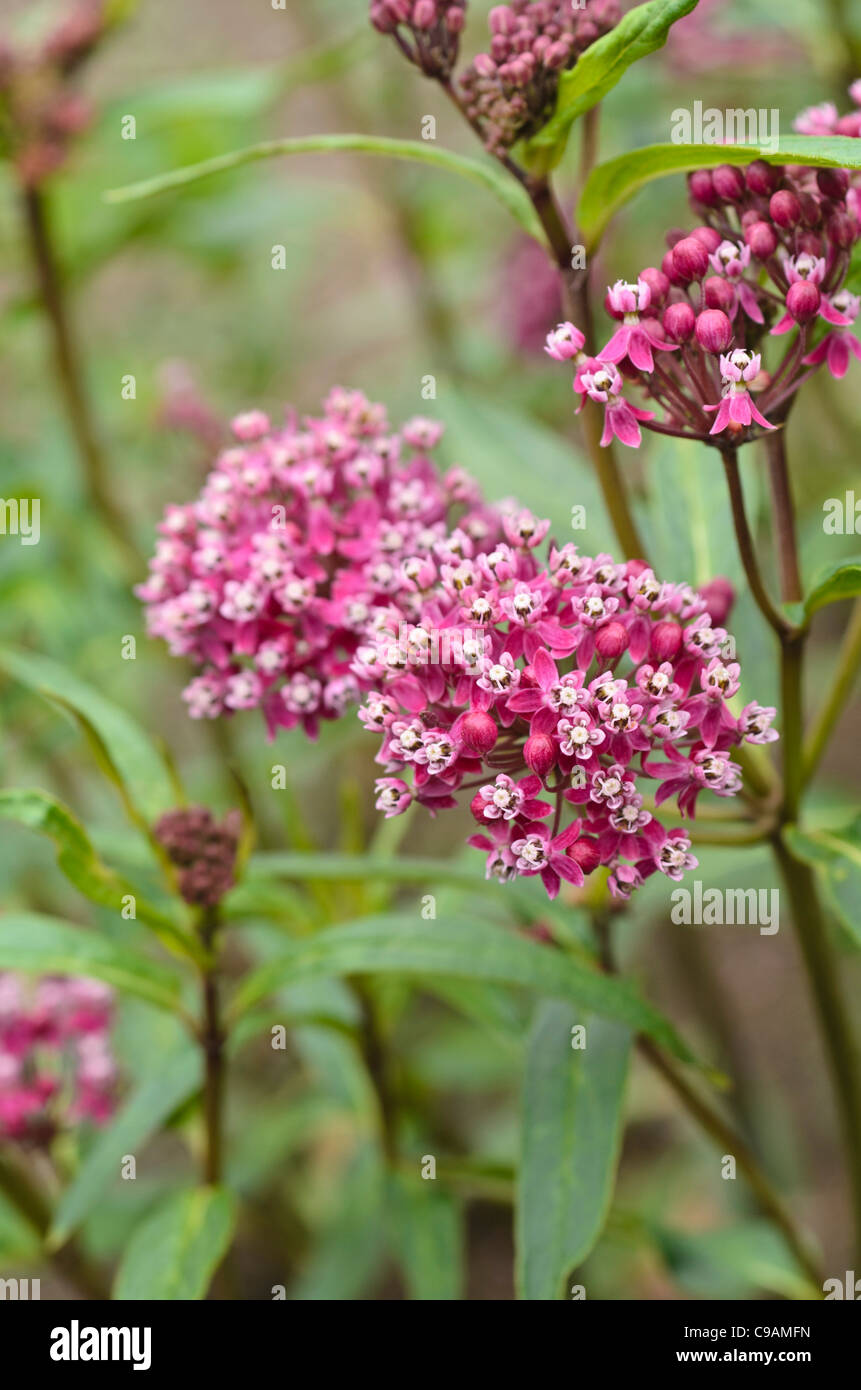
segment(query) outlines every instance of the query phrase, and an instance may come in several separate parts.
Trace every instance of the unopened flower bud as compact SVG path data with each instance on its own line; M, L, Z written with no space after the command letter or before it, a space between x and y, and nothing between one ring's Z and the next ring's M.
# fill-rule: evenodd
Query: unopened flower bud
M763 197L769 197L778 188L782 175L781 168L770 165L762 160L756 160L746 168L745 175L747 186L753 193Z
M836 211L828 217L827 226L828 235L833 244L842 249L848 249L853 246L857 236L857 225L850 215L841 211Z
M706 207L713 207L718 204L719 199L714 187L710 170L698 170L691 173L688 177L688 185L691 198Z
M809 281L800 281L790 287L786 301L787 309L797 323L802 324L810 322L818 314L821 302L820 289Z
M677 656L682 644L682 629L679 623L671 620L662 620L655 625L652 631L651 644L652 655L657 662L672 661Z
M707 272L709 265L709 253L708 249L701 240L693 236L684 238L675 245L672 252L673 263L679 277L686 281L698 280Z
M498 732L496 721L487 711L471 710L458 725L457 731L461 742L467 752L483 756L493 748L497 740Z
M735 303L735 292L731 284L719 276L710 276L704 281L703 286L706 306L710 309L719 309L729 314Z
M715 191L721 200L725 202L740 202L745 194L746 189L744 176L739 168L731 165L720 165L712 171L712 180Z
M706 352L717 354L726 352L733 340L733 326L727 314L717 309L706 309L696 319L696 337L699 344Z
M696 316L691 305L685 301L669 305L663 316L662 323L664 331L670 340L679 344L688 342L693 336L696 325Z
M721 243L723 239L716 229L708 226L699 226L694 229L690 235L703 243L709 253L714 253Z
M566 854L571 860L578 864L584 874L589 874L601 863L601 857L597 842L594 838L581 836L566 848Z
M706 602L706 610L711 621L716 626L720 626L728 616L734 603L736 595L733 587L729 580L722 576L718 576L697 591Z
M628 634L624 625L617 621L610 621L598 630L595 640L595 647L599 657L606 661L615 661L628 647Z
M416 0L413 10L412 21L415 28L422 30L429 30L434 26L437 20L437 13L435 0Z
M749 247L753 256L760 260L768 260L775 252L778 242L777 236L772 226L767 222L760 220L745 228L744 236L745 242Z
M789 190L783 189L774 193L770 200L769 207L770 216L777 225L785 229L792 229L800 222L802 214L800 202L794 193Z
M844 198L849 187L849 175L847 170L836 168L821 168L816 171L816 183L824 196L840 201Z
M651 308L659 308L665 300L670 289L670 283L668 277L660 270L653 267L648 267L641 271L639 277L649 286L651 293Z
M669 250L663 258L661 264L661 269L670 282L671 286L680 287L687 283L684 278L677 269L674 262L673 251Z
M549 734L538 733L532 735L526 740L523 753L525 763L534 773L544 779L556 763L556 747Z

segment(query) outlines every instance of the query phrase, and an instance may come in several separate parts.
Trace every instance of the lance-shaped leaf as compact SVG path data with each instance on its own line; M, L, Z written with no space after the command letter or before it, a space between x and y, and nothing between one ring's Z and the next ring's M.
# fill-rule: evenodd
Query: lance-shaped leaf
M327 930L310 939L293 943L289 951L251 973L241 984L232 1007L235 1016L289 983L335 975L390 973L416 977L450 976L463 979L479 979L528 989L574 1003L582 1009L621 1022L634 1031L646 1033L688 1062L694 1058L671 1024L625 981L610 977L558 951L468 917L448 915L445 921L416 922L413 915L391 914L363 919Z
M856 945L861 947L861 813L850 825L836 830L802 830L795 826L787 826L783 833L785 841L792 855L816 869L820 876L829 903Z
M442 1190L436 1181L415 1175L396 1174L390 1181L390 1218L393 1246L403 1272L410 1298L419 1301L456 1301L462 1298L464 1245L460 1205L450 1194Z
M43 656L0 648L0 670L66 710L79 724L102 771L118 788L131 818L144 829L162 813L174 806L175 796L169 776L154 744L133 719L99 692L64 667Z
M516 1227L516 1269L519 1297L531 1300L554 1300L563 1296L565 1278L587 1256L601 1233L612 1197L622 1133L622 1112L632 1034L619 1024L586 1015L566 1003L545 1000L537 1009L527 1051L522 1107L522 1152L517 1185ZM571 1034L579 1025L584 1032Z
M100 979L120 991L135 995L165 1009L178 1010L182 982L179 976L167 967L137 953L124 944L84 927L75 926L45 915L22 912L11 912L0 916L0 970L16 970L24 973L75 975Z
M641 188L658 178L723 164L746 165L758 159L771 163L821 167L861 168L861 141L847 136L811 137L794 134L779 138L776 149L761 146L682 143L658 144L635 149L599 165L589 175L580 200L577 221L586 249L594 249L610 219Z
M266 141L124 187L107 191L104 196L107 202L122 203L184 187L205 178L266 159L293 155L352 152L420 162L463 177L493 193L526 232L543 241L543 231L530 199L520 183L490 161L461 155L443 147L420 141L352 134L333 134Z
M88 900L121 913L130 899L134 899L134 917L151 927L167 949L197 959L205 959L195 941L167 914L148 902L135 887L99 859L84 828L65 805L48 794L34 789L0 791L0 818L16 822L40 833L52 840L57 850L57 864L66 877Z
M556 109L551 119L525 147L525 158L532 167L550 168L562 159L571 125L582 115L597 104L620 80L631 65L663 46L673 24L694 9L699 0L648 0L627 13L610 32L600 38L581 55L574 67L561 75Z
M230 1245L235 1223L235 1204L230 1192L215 1188L202 1188L173 1196L147 1217L135 1231L120 1264L114 1287L114 1298L119 1301L196 1301L204 1298L214 1274Z
M861 596L861 558L851 558L830 566L819 574L813 583L811 589L804 602L805 613L809 616L828 604Z
M157 1075L146 1080L132 1093L106 1128L101 1131L71 1183L65 1190L58 1204L49 1236L49 1244L53 1249L62 1245L99 1202L111 1183L119 1177L119 1164L122 1156L129 1153L138 1154L142 1147L180 1105L196 1093L202 1083L202 1062L199 1050L187 1039L178 1050L167 1057Z

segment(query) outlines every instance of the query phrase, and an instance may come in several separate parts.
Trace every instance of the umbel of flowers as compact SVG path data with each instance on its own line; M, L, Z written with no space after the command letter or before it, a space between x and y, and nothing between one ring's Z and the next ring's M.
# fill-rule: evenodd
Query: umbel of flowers
M480 830L468 842L486 852L488 877L540 876L551 898L563 879L578 886L600 865L607 866L611 892L625 898L657 870L676 880L696 864L686 832L663 825L658 808L672 800L683 816L694 816L700 795L734 796L742 783L731 750L741 742L764 743L778 738L770 724L776 711L751 703L734 715L729 702L739 689L740 666L724 654L733 650L722 624L732 601L732 587L720 580L698 594L685 585L662 582L641 562L615 563L610 556L585 557L574 544L551 545L546 562L537 555L549 525L526 512L504 518L505 541L444 574L426 596L405 641L380 632L374 653L359 652L355 669L364 679L373 667L380 681L359 712L364 725L381 737L377 807L391 817L416 800L433 813L454 806L465 792ZM437 637L438 660L425 657Z
M12 160L23 183L34 186L63 164L73 139L91 123L92 108L76 86L77 73L108 32L112 22L102 0L74 0L37 48L14 44L0 35L0 157Z
M0 974L0 1137L38 1145L47 1144L65 1127L87 1120L97 1124L105 1122L113 1112L117 1069L111 1049L109 1033L112 1015L112 992L97 980L45 977L32 984L9 972Z
M476 550L492 545L499 533L499 515L482 502L476 484L457 468L440 477L430 457L442 434L442 426L419 417L393 432L383 409L356 392L333 390L321 416L300 420L291 412L284 426L274 426L260 411L242 415L232 422L236 445L219 454L199 496L192 504L167 507L148 580L137 591L146 604L149 633L167 640L172 653L189 658L200 670L184 693L192 718L209 718L243 709L262 708L270 733L299 724L313 737L321 719L335 719L370 686L352 658L369 629L416 617L440 566L452 571Z
M759 160L744 169L728 165L693 173L689 179L692 206L702 221L689 232L669 232L662 265L643 268L633 283L618 281L608 290L605 307L619 325L602 349L590 357L582 331L573 323L562 324L548 337L547 350L554 359L574 362L574 391L605 406L604 445L614 436L631 448L641 444L641 428L733 447L781 424L802 382L825 363L834 377L844 377L852 354L861 360L861 344L853 331L861 300L846 287L852 249L861 234L857 196L845 169L784 169ZM648 408L633 405L624 394L626 384L641 389Z
M490 151L501 155L518 141L536 133L549 119L556 105L560 73L574 66L583 51L618 23L622 12L621 0L585 0L574 5L571 0L510 0L509 4L494 5L489 14L490 42L487 51L480 52L462 75L457 99ZM392 35L406 56L427 75L448 84L457 61L460 35L465 21L466 0L371 0L370 17L377 30Z

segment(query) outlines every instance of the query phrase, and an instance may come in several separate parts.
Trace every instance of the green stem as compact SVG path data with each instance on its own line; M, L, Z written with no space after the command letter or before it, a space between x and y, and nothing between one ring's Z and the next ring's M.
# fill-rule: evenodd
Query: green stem
M780 568L781 591L783 603L799 603L804 599L796 539L795 512L785 450L785 429L777 429L765 436L765 445L769 469L769 475L772 498L772 512L775 522L778 560Z
M792 630L792 626L773 604L761 576L754 541L748 524L736 449L730 445L721 450L727 481L740 558L753 595L765 619L780 637Z
M60 394L63 401L70 429L79 454L89 499L94 509L117 543L132 573L139 574L140 560L129 537L125 522L112 497L107 478L106 462L96 434L84 385L78 364L80 359L71 328L44 195L38 187L27 187L23 193L23 217L41 301L50 327L55 371Z
M831 735L849 698L861 664L861 599L857 599L854 605L838 658L837 669L830 686L827 698L814 723L804 744L802 778L805 785L814 775Z

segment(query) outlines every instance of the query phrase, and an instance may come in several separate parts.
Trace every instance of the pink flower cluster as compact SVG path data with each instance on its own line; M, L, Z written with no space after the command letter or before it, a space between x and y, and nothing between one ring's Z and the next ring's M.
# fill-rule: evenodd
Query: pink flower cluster
M460 79L467 115L491 151L499 153L540 130L554 112L561 71L573 67L582 52L619 22L622 11L620 0L587 0L576 7L567 0L512 0L507 4L495 5L488 16L491 35L489 51L479 54Z
M45 1145L65 1126L85 1120L103 1124L113 1112L117 1073L109 1036L112 1013L112 993L107 986L90 979L43 977L31 986L13 973L0 973L0 1138Z
M774 710L750 703L736 717L728 704L739 688L740 670L723 622L733 598L725 580L698 594L685 585L663 583L639 560L618 565L607 554L588 559L573 544L551 545L546 565L535 555L549 525L524 512L504 518L505 541L470 557L455 576L445 575L426 598L404 645L380 642L382 678L359 712L364 725L382 737L377 807L388 816L399 814L415 799L433 812L456 805L457 793L472 792L471 811L483 829L468 842L487 852L487 877L540 876L551 898L558 893L562 878L578 886L600 865L608 867L611 892L625 898L657 870L676 880L696 864L684 829L666 829L656 810L672 798L683 816L694 816L698 798L706 790L727 798L740 790L740 770L730 754L735 744L772 742ZM409 658L437 643L441 654L435 662ZM655 790L653 804L644 803L650 785Z
M561 324L548 338L546 350L553 359L575 363L574 389L584 404L586 396L605 407L604 445L614 437L632 448L641 444L641 427L709 443L726 434L734 445L752 438L755 425L768 431L781 423L798 388L823 361L836 378L846 374L850 353L861 359L861 344L850 330L861 308L861 300L846 287L852 248L861 235L861 224L845 169L782 169L759 160L744 169L728 165L692 173L689 182L692 204L703 221L689 233L671 231L662 265L642 270L633 284L618 280L608 291L604 307L619 325L597 357L586 354L584 334L572 323ZM664 414L659 423L654 412L633 406L623 395L624 380L639 386ZM792 336L780 362L769 372L762 362L767 342L791 332Z
M855 105L855 110L841 116L833 103L827 101L802 111L793 123L795 128L799 133L816 136L833 135L842 135L857 138L861 137L861 78L850 86L849 93Z
M167 506L148 580L136 590L147 606L147 630L200 669L184 693L192 718L210 718L244 709L262 708L270 735L300 724L313 738L321 719L337 719L370 685L353 659L369 630L416 615L440 563L455 568L465 554L496 539L499 515L483 504L476 484L456 467L441 478L430 459L444 429L433 421L417 417L393 433L382 406L370 403L360 392L331 391L321 417L299 421L292 412L281 428L255 410L232 421L237 444L219 454L198 498L187 506Z
M73 139L90 124L93 110L77 89L74 80L80 66L89 58L111 25L103 0L76 0L37 50L18 48L0 39L0 157L12 160L23 183L35 186L64 162Z
M466 0L371 0L370 13L371 22L379 32L393 35L406 56L428 76L447 80L457 60L460 36L466 20Z

